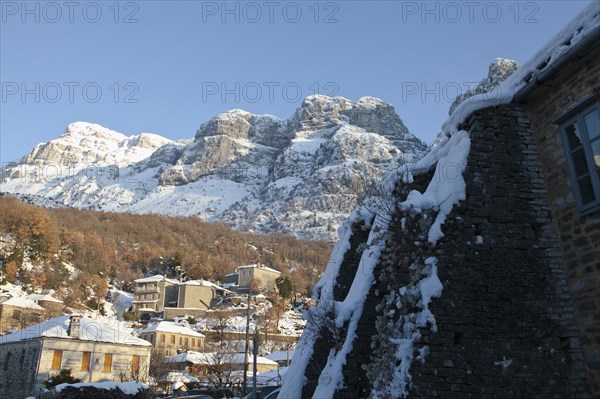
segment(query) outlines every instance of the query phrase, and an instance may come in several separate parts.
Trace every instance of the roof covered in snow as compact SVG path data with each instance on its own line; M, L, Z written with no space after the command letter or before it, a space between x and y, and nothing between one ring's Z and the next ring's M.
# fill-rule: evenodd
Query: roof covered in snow
M161 321L151 325L146 328L139 331L140 334L144 333L161 332L173 333L178 334L185 335L202 338L204 335L182 324L170 321Z
M221 363L234 364L243 364L245 360L245 356L244 353L228 353L208 352L204 353L192 351L188 351L171 357L167 357L167 361L175 363L188 363L206 365L212 365ZM270 365L276 367L279 365L275 362L266 358L267 357L257 356L257 364ZM248 354L248 361L251 365L254 360L253 354Z
M165 276L161 275L156 275L152 276L138 279L135 280L136 283L146 283L155 282L166 281L173 284L177 284L180 282L179 281L172 279L166 278Z
M58 303L63 303L63 301L46 294L30 294L25 297L25 298L30 299L36 302L41 301L53 302Z
M141 346L151 346L150 343L135 336L132 329L125 327L118 322L110 325L99 320L95 320L85 316L81 316L80 327L79 333L77 337L70 337L68 333L70 327L72 315L63 315L32 326L9 335L0 336L0 344L27 340L44 337L54 338L75 339L86 341L92 341Z
M260 268L260 269L272 272L282 274L279 271L269 267L261 264L248 264L250 265L239 266L237 267L238 271L239 269L254 268Z
M204 280L200 279L202 280L191 280L179 283L179 285L187 285L198 286L213 287L216 289L223 291L232 292L216 284L209 281Z
M31 299L30 299L23 297L13 297L1 303L0 304L1 305L8 305L12 306L17 307L32 309L43 311L45 310L43 307L39 306L36 302Z
M490 93L485 93L474 96L460 104L442 126L443 132L447 135L452 134L458 130L458 126L471 114L477 110L511 102L515 96L520 97L525 92L542 83L545 75L554 72L561 61L565 60L589 44L590 39L593 43L600 35L600 7L598 1L591 1L589 5L584 9L569 23L562 29L544 46L495 89Z
M294 351L288 351L290 352L282 351L275 351L270 354L265 356L268 359L274 361L283 361L288 359L291 361L292 358L294 354Z

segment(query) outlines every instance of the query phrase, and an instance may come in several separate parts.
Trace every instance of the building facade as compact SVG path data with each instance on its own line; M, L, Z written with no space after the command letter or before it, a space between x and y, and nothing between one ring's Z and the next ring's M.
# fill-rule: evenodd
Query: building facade
M135 284L134 299L132 303L133 311L138 318L144 313L153 315L162 312L165 307L176 305L178 293L177 288L178 280L169 279L161 275L157 275L149 277L135 280Z
M24 298L10 298L5 301L0 303L0 334L10 330L20 330L35 324L41 321L47 313L46 309L30 299Z
M203 350L205 336L187 327L175 322L166 321L162 321L153 324L139 332L141 338L151 343L156 350L167 356L173 356L179 353L190 350L199 351Z
M159 316L168 319L178 316L188 315L196 317L202 315L204 311L211 308L222 298L232 292L208 281L202 280L193 280L181 282L172 279L168 279L161 275L157 275L146 278L135 280L135 286L133 310L138 318L145 313L151 316Z
M263 291L276 291L276 280L281 276L281 272L259 263L244 266L240 266L236 268L238 290L241 292L247 292L252 284L255 284L257 288Z
M396 204L410 204L408 197L440 188L439 182L461 188L457 202L444 216L441 233L432 243L428 237L440 212L436 209L397 208L383 216L390 223L384 230L371 219L354 219L347 240L336 246L341 263L335 273L316 287L317 307L328 317L311 319L300 342L311 356L303 363L295 362L287 372L299 377L285 381L281 394L311 398L332 387L336 398L377 397L460 398L600 398L600 2L594 1L493 93L464 101L445 125L452 136L433 150L423 169L414 168L410 181L399 180L392 194ZM370 273L364 265L372 261L373 252L366 250L374 226L384 231L382 247ZM332 303L359 305L345 308L353 317L338 330L340 316L325 306ZM464 151L466 161L459 169L442 154L445 150L449 156ZM355 288L367 286L366 297L357 303Z
M212 308L220 299L229 294L233 294L232 292L208 281L202 280L193 280L184 282L178 284L178 294L177 307L181 308L202 309L206 310Z
M38 394L44 386L44 382L64 369L70 369L72 375L83 382L144 380L148 378L151 344L135 336L128 330L115 326L110 326L93 319L76 315L54 318L13 334L0 337L0 396L4 399L21 399L26 396Z
M594 33L589 35L551 69L516 96L515 102L523 104L531 121L532 134L543 171L548 200L574 304L574 313L581 336L581 343L588 371L590 390L600 398L600 79L600 28Z

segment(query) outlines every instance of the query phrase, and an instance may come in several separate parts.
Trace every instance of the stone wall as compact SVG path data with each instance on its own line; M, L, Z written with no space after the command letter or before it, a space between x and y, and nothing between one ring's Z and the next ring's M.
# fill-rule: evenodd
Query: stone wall
M8 330L20 330L22 329L38 323L49 315L48 312L40 310L17 306L8 305L4 304L0 304L0 333L4 333Z
M431 303L430 308L437 320L438 331L434 333L424 330L420 345L428 345L430 353L424 363L414 362L411 369L414 396L454 398L587 398L585 366L565 271L546 197L545 182L527 114L518 106L506 105L477 112L462 126L471 133L472 144L464 177L467 185L467 199L456 207L442 227L446 237L439 241L435 255L438 259L438 273L444 287L442 296Z
M215 289L212 287L196 285L184 284L179 286L178 299L178 307L185 308L193 308L208 309L211 307L212 301L216 296Z
M137 379L146 380L148 376L149 361L151 346L129 345L101 342L66 339L58 339L44 338L43 349L41 353L36 381L36 389L42 388L42 382L53 375L58 374L59 370L52 370L52 362L54 350L63 350L61 369L71 369L73 376L82 380L82 382L109 381L117 381ZM83 352L91 352L90 370L81 370ZM132 358L135 354L140 356L139 373L132 375ZM112 366L110 371L104 372L104 354L112 354Z
M26 342L12 343L8 343L0 345L0 397L4 399L22 399L30 394L32 395L37 393L34 389L35 379L42 345L39 340L31 340Z
M475 112L463 126L471 135L472 144L464 177L467 187L467 199L455 207L442 227L445 236L433 247L427 244L427 232L433 219L425 214L395 213L387 239L388 244L375 270L376 280L367 298L354 345L344 368L345 387L336 393L338 398L368 397L378 380L385 384L392 380L395 348L390 339L402 317L416 311L418 303L407 303L390 313L389 294L422 278L422 271L414 267L433 255L438 259L438 274L444 288L441 296L428 305L437 322L437 332L422 327L421 336L415 344L414 356L423 355L420 360L412 360L410 371L409 397L432 398L589 398L585 363L566 274L546 196L545 182L527 112L518 105L507 105ZM319 365L323 363L332 344L323 330L316 342L302 397L310 397L320 373ZM431 175L424 181L418 175L412 186L396 188L396 200L402 202L413 187L423 191ZM351 259L342 264L337 282L351 281L357 272ZM354 233L351 247L357 247L360 241ZM341 292L335 300L344 299Z
M565 261L569 285L575 305L575 315L581 334L584 354L587 364L590 387L595 397L600 398L600 211L582 216L578 212L568 172L565 154L558 127L552 123L566 111L596 93L600 93L600 44L596 43L595 48L588 52L580 59L564 67L551 81L539 86L527 100L527 107L532 120L533 136L537 146L544 172L550 207L558 234L561 252Z

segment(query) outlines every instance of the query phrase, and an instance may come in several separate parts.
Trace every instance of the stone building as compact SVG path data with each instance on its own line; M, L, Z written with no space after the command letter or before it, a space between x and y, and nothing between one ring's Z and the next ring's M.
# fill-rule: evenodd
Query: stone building
M233 294L232 292L206 280L191 280L178 284L178 298L176 307L181 308L203 309L204 310L212 308L215 304L225 296L229 294Z
M194 375L198 375L202 374L207 375L216 372L226 375L234 379L233 372L242 372L243 376L245 357L244 353L205 352L190 351L167 358L167 361L172 364L175 369L187 371ZM261 356L257 356L257 372L260 373L278 369L278 363ZM254 360L254 355L248 354L248 362L251 370ZM236 373L234 377L241 379L240 373Z
M63 301L52 296L47 294L29 294L24 297L33 301L37 304L42 307L46 310L46 314L51 317L55 317L63 314L63 309L65 305Z
M145 381L148 376L148 372L151 344L133 335L131 331L118 326L111 326L96 320L76 315L67 315L54 318L12 334L0 337L0 397L7 399L21 399L27 396L35 395L44 387L43 382L63 369L70 369L73 376L85 382L133 380Z
M156 275L135 280L134 299L132 303L134 313L139 317L144 313L148 313L152 316L160 314L166 307L176 305L178 293L177 286L179 282L177 280L169 279L161 275Z
M281 272L259 263L236 267L236 272L226 276L226 283L233 283L237 285L236 289L240 292L247 292L253 282L254 282L261 291L276 291L276 279L281 276Z
M41 321L46 313L46 309L39 305L34 301L30 299L21 297L17 298L10 298L0 303L0 334L10 330L19 330L37 323Z
M170 321L161 321L152 324L146 328L139 331L140 337L148 341L160 352L167 356L172 356L185 351L192 350L199 351L203 349L205 335L193 330L186 326Z
M600 3L594 1L492 95L475 97L461 104L443 127L450 137L410 170L399 168L399 179L388 195L392 206L375 211L359 209L349 220L321 281L315 290L318 305L310 311L308 322L282 390L282 396L353 398L359 397L480 398L600 398ZM464 162L447 161L460 149L465 152ZM436 202L441 187L452 190L444 200ZM425 206L412 205L421 197ZM457 200L449 206L443 203L449 198Z
M197 317L202 316L206 310L212 308L222 298L232 292L206 280L193 280L182 282L172 279L168 279L161 275L157 275L136 280L133 304L133 310L138 318L145 314L152 318L156 316L170 319L185 315Z

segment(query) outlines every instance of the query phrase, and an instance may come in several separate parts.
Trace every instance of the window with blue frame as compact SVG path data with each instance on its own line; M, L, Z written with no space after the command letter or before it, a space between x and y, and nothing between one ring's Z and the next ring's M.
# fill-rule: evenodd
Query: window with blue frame
M571 178L577 204L581 214L585 214L600 210L600 96L596 95L575 108L555 122L560 126L562 140L567 158Z

